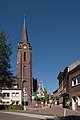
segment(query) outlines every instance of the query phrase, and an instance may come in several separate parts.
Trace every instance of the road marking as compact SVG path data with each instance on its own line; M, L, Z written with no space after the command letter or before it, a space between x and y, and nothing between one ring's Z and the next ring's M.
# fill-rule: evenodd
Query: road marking
M0 111L0 113L5 113L9 114L18 115L30 117L38 118L42 119L51 118L57 118L57 116L47 116L34 114L23 113L15 112L10 112Z

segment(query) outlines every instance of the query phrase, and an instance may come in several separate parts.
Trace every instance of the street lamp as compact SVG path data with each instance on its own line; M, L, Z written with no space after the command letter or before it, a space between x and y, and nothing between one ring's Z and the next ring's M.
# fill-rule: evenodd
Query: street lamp
M27 96L25 86L23 89L23 96L24 106L24 110L26 110L26 98Z

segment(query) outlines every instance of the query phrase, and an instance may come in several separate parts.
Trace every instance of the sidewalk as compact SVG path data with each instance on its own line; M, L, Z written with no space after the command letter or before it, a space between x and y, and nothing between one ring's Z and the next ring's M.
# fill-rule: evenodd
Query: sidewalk
M75 115L80 116L80 111L76 111L78 112L67 109L61 108L58 106L54 106L50 108L49 107L45 108L46 107L42 108L27 108L27 110L11 110L14 112L25 113L34 114L41 115L54 116L59 116L60 117L66 115L64 116ZM65 112L65 113L64 114L64 112Z
M65 109L58 106L54 106L50 108L42 108L42 109L38 109L38 108L32 108L30 109L30 108L27 108L27 110L25 112L27 112L27 113L33 113L34 114L35 113L35 114L41 114L41 115L49 115L49 116L64 116L64 114L65 114L66 116L69 116L69 115L77 115L80 116L80 111L72 111L73 110ZM65 112L65 113L64 113Z

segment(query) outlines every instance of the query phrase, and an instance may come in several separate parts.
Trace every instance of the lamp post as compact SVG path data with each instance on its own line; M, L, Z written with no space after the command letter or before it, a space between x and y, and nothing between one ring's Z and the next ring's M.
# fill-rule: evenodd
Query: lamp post
M27 96L25 86L23 89L23 94L24 106L24 110L26 110L26 98Z

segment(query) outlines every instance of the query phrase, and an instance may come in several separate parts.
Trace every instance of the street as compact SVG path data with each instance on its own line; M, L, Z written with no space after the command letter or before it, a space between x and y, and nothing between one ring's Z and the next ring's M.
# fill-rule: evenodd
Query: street
M0 120L42 120L38 118L36 118L30 117L18 115L13 114L1 113L0 114Z
M47 116L36 114L25 113L27 112L23 113L24 112L19 112L15 111L17 112L11 111L0 111L0 120L80 120L80 116L74 115L70 115L63 117L64 116L58 117L54 117L56 116L50 117L52 116Z

